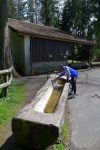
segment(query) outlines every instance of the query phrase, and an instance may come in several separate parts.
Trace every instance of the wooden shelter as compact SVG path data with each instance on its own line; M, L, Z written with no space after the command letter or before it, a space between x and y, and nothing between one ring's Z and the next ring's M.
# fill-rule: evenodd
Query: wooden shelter
M27 22L23 22L19 20L11 19L9 19L9 27L10 31L11 45L13 57L14 64L17 71L22 75L29 75L40 74L53 71L56 68L61 64L66 64L68 51L70 50L70 45L79 44L86 45L90 50L90 47L94 45L94 42L83 39L80 39L68 34L61 30L51 27L40 25L35 24Z

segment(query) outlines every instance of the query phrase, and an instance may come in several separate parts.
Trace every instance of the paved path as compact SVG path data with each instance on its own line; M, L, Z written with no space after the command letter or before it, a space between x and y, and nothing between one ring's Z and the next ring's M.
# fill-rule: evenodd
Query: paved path
M70 111L70 121L72 126L71 127L71 137L70 150L100 150L100 69L92 69L94 70L89 70L84 72L80 72L79 75L79 77L77 85L77 91L78 95L73 99L69 100L68 103Z
M43 85L44 85L48 78L48 76L46 75L41 75L37 76L32 76L24 77L20 80L23 81L24 85L25 85L26 93L25 92L26 101L28 101L28 102L32 100L35 96L38 90L40 90Z

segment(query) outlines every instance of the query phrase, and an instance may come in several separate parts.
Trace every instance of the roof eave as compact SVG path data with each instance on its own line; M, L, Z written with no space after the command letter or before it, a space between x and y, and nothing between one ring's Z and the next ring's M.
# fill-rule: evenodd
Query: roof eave
M23 36L27 35L39 38L44 38L51 39L55 39L56 37L56 40L68 42L73 43L87 45L92 46L96 44L95 42L87 41L83 41L77 38L78 39L70 39L66 37L61 38L63 37L53 36L48 36L44 34L31 33L26 31L21 31L14 28L9 25L9 27L15 31L20 35L24 35Z

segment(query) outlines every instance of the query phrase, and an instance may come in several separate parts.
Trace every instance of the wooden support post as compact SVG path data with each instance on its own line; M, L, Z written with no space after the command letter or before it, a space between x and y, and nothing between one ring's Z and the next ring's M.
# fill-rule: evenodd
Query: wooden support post
M68 57L69 53L67 49L66 51L66 65L68 65Z
M0 97L6 97L8 92L8 86L11 84L12 80L12 73L13 67L12 67L9 69L0 71L0 75L3 76L3 83L0 84L0 89L2 89L2 91L0 95Z
M8 86L6 86L3 90L3 96L6 97L8 92ZM8 74L5 74L4 77L4 83L7 83L8 81Z
M90 59L90 46L88 46L88 59L89 69L90 67L90 62L91 64Z
M73 42L72 54L72 65L74 62L74 44Z

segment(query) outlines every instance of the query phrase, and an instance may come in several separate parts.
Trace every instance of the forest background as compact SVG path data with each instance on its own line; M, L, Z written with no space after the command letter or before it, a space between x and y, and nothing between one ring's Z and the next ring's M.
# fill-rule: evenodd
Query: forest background
M89 40L94 40L96 43L94 50L92 54L92 59L97 60L95 59L99 60L100 58L100 0L8 0L8 17L11 18L25 21L32 22L38 24L55 27L63 30L69 34L74 35L75 37L88 39Z

